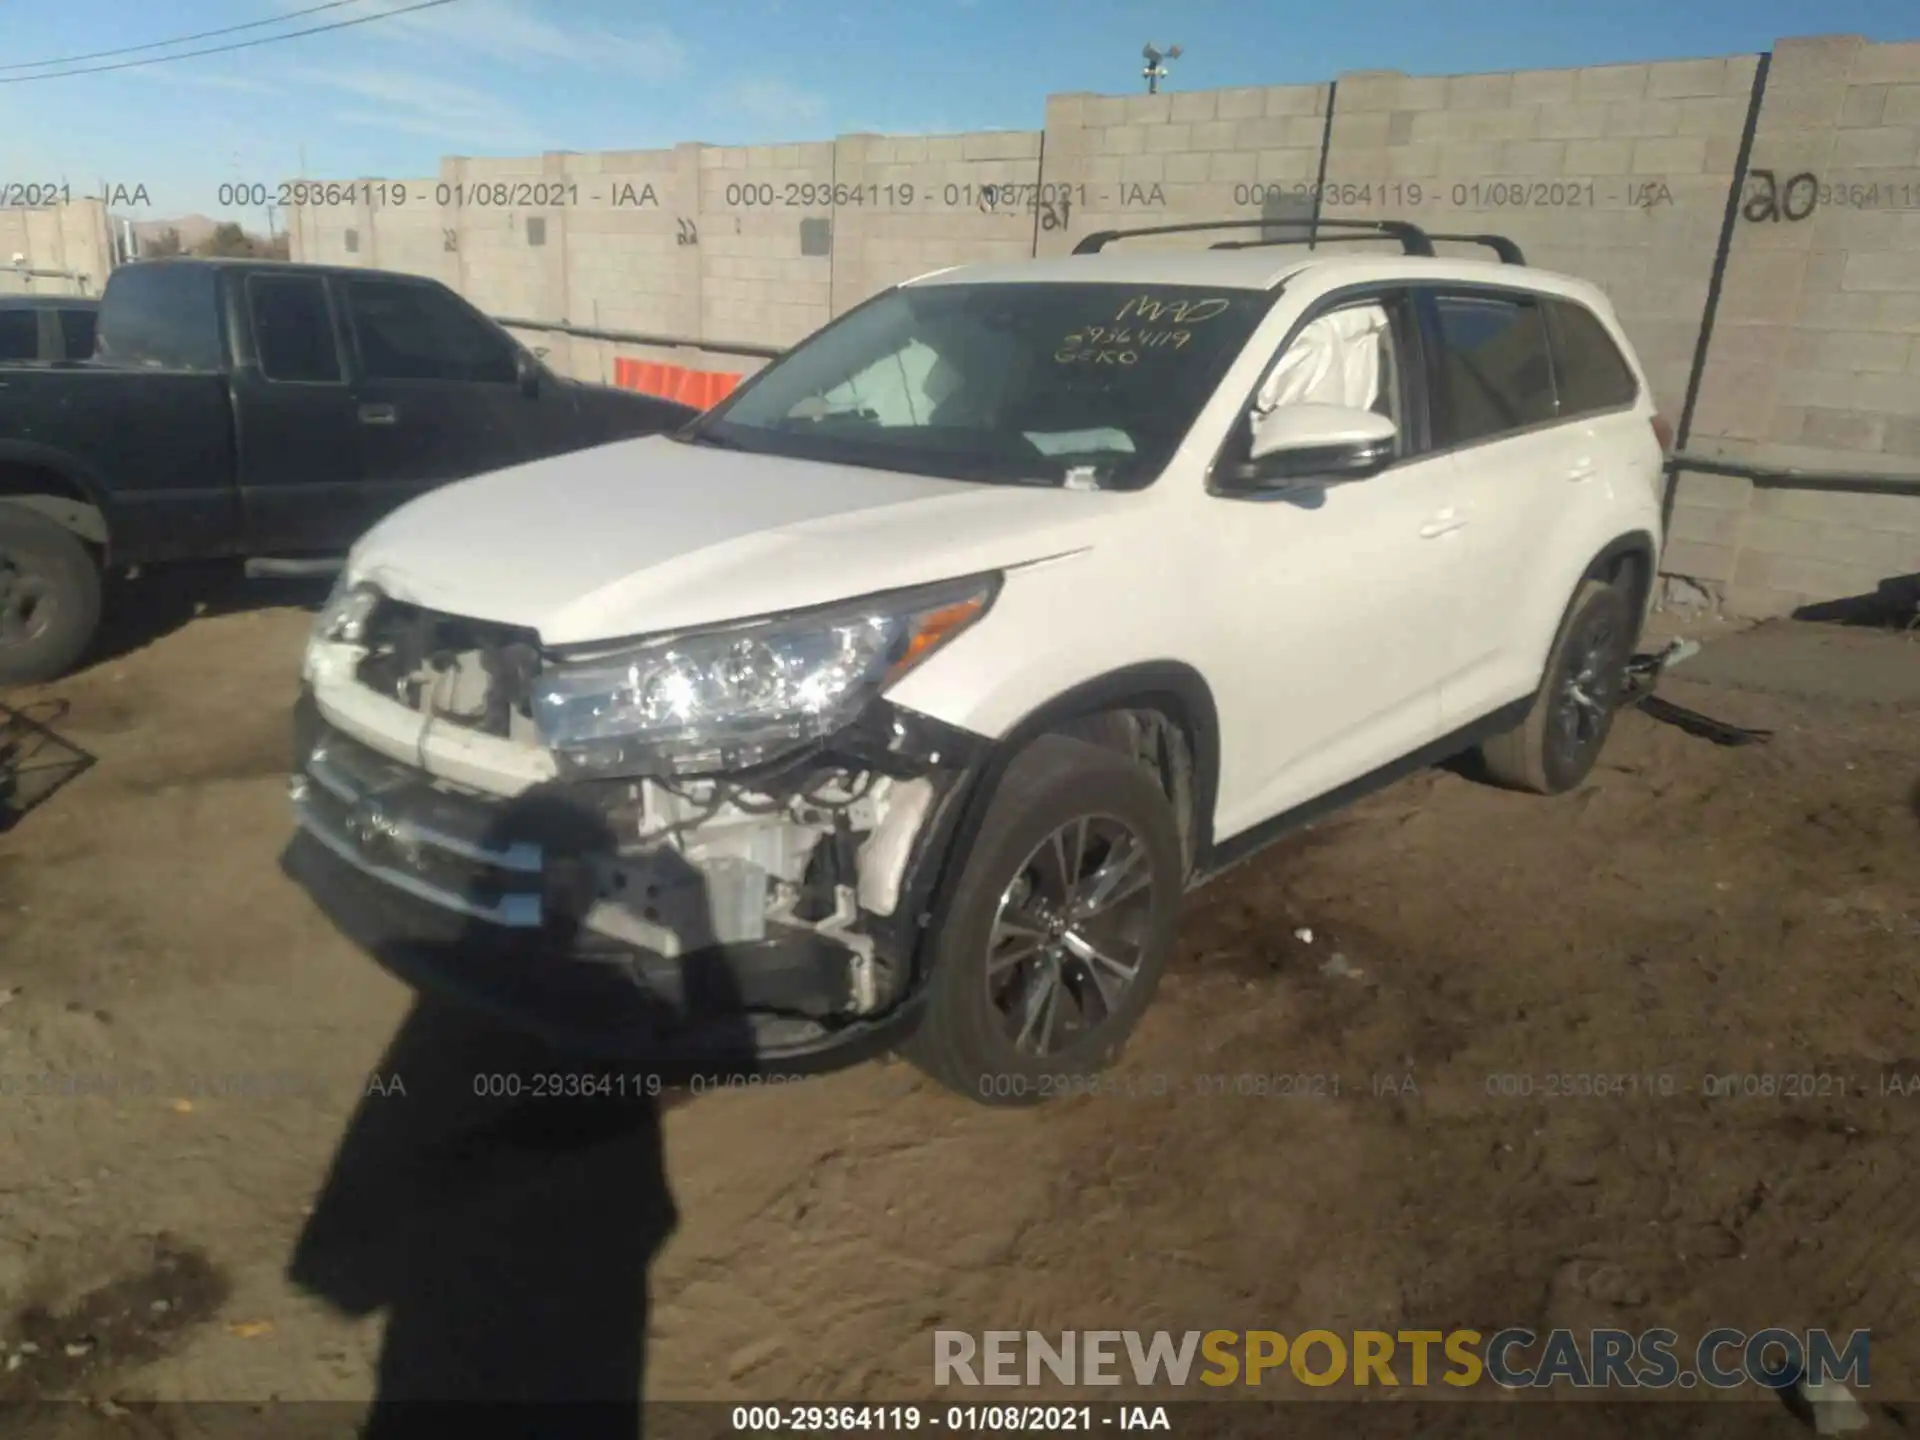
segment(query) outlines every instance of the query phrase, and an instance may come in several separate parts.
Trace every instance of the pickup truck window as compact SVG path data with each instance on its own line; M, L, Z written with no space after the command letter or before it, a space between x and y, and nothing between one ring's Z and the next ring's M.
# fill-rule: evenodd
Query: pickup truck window
M135 263L115 270L103 295L98 330L99 357L120 366L188 371L220 372L224 367L219 279L213 267L162 260Z
M38 331L39 327L38 312L31 309L0 310L0 361L30 361L38 358L39 344Z
M89 359L95 351L96 313L89 309L63 309L58 312L64 347L64 358L70 361Z
M510 340L447 291L425 283L351 279L346 284L347 302L365 374L369 379L513 384L517 378L516 358Z
M344 379L322 278L315 276L285 276L253 275L246 281L256 351L262 374L271 382L337 383Z

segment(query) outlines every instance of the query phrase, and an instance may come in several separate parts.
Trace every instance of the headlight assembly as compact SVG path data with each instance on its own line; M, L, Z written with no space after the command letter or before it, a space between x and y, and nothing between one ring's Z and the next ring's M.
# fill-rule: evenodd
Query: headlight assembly
M799 614L652 640L603 659L551 666L535 685L533 711L541 735L570 772L591 774L714 774L773 761L848 724L869 701L985 614L998 590L998 575L888 594Z

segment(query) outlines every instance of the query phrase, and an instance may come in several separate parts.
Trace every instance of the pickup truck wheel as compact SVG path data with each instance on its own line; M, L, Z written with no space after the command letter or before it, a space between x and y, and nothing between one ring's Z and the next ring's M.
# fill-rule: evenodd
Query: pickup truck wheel
M1543 682L1526 719L1517 728L1483 742L1478 753L1490 778L1504 785L1541 794L1558 794L1576 787L1589 775L1606 741L1623 692L1634 632L1628 597L1620 588L1595 579L1583 582L1548 659Z
M1172 809L1156 781L1141 766L1108 749L1062 736L1043 736L1017 757L1005 773L965 866L937 946L922 1022L902 1048L905 1056L936 1080L985 1104L1018 1106L1073 1091L1069 1081L1109 1065L1149 1002L1174 947L1184 874L1182 845Z
M51 521L29 511L0 504L0 684L28 684L57 678L78 660L95 634L101 615L101 573L80 540Z

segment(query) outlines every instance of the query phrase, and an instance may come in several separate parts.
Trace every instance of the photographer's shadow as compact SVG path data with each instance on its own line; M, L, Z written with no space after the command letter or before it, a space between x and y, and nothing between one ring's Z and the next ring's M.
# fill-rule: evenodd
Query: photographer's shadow
M447 1433L448 1402L461 1403L460 1427L522 1417L513 1434L548 1434L547 1416L521 1407L565 1405L565 1433L631 1437L641 1434L648 1268L678 1223L664 1164L660 1111L677 1098L644 1062L624 1057L597 1060L465 1004L418 997L365 1088L288 1267L291 1282L356 1316L387 1311L374 1405L363 1434L374 1437ZM476 920L436 951L386 934L364 906L326 902L329 890L365 888L302 834L286 852L284 867L315 894L337 926L405 980L424 962L518 966L534 986L558 973L612 986L594 1018L603 1028L658 1018L659 1008L610 968L549 958L547 977L525 955L500 958L498 928ZM600 817L556 792L517 801L500 827L524 839L531 824L551 848L611 846ZM751 1067L747 1020L711 990L716 967L707 967L703 1010L717 1015L716 1064Z

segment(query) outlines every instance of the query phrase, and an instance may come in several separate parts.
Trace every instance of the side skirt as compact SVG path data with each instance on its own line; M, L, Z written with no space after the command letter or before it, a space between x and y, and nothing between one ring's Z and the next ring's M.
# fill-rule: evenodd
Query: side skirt
M1489 737L1512 729L1524 721L1536 698L1529 694L1380 768L1214 844L1196 870L1190 889L1207 883L1278 840L1312 824L1405 777L1468 750Z

